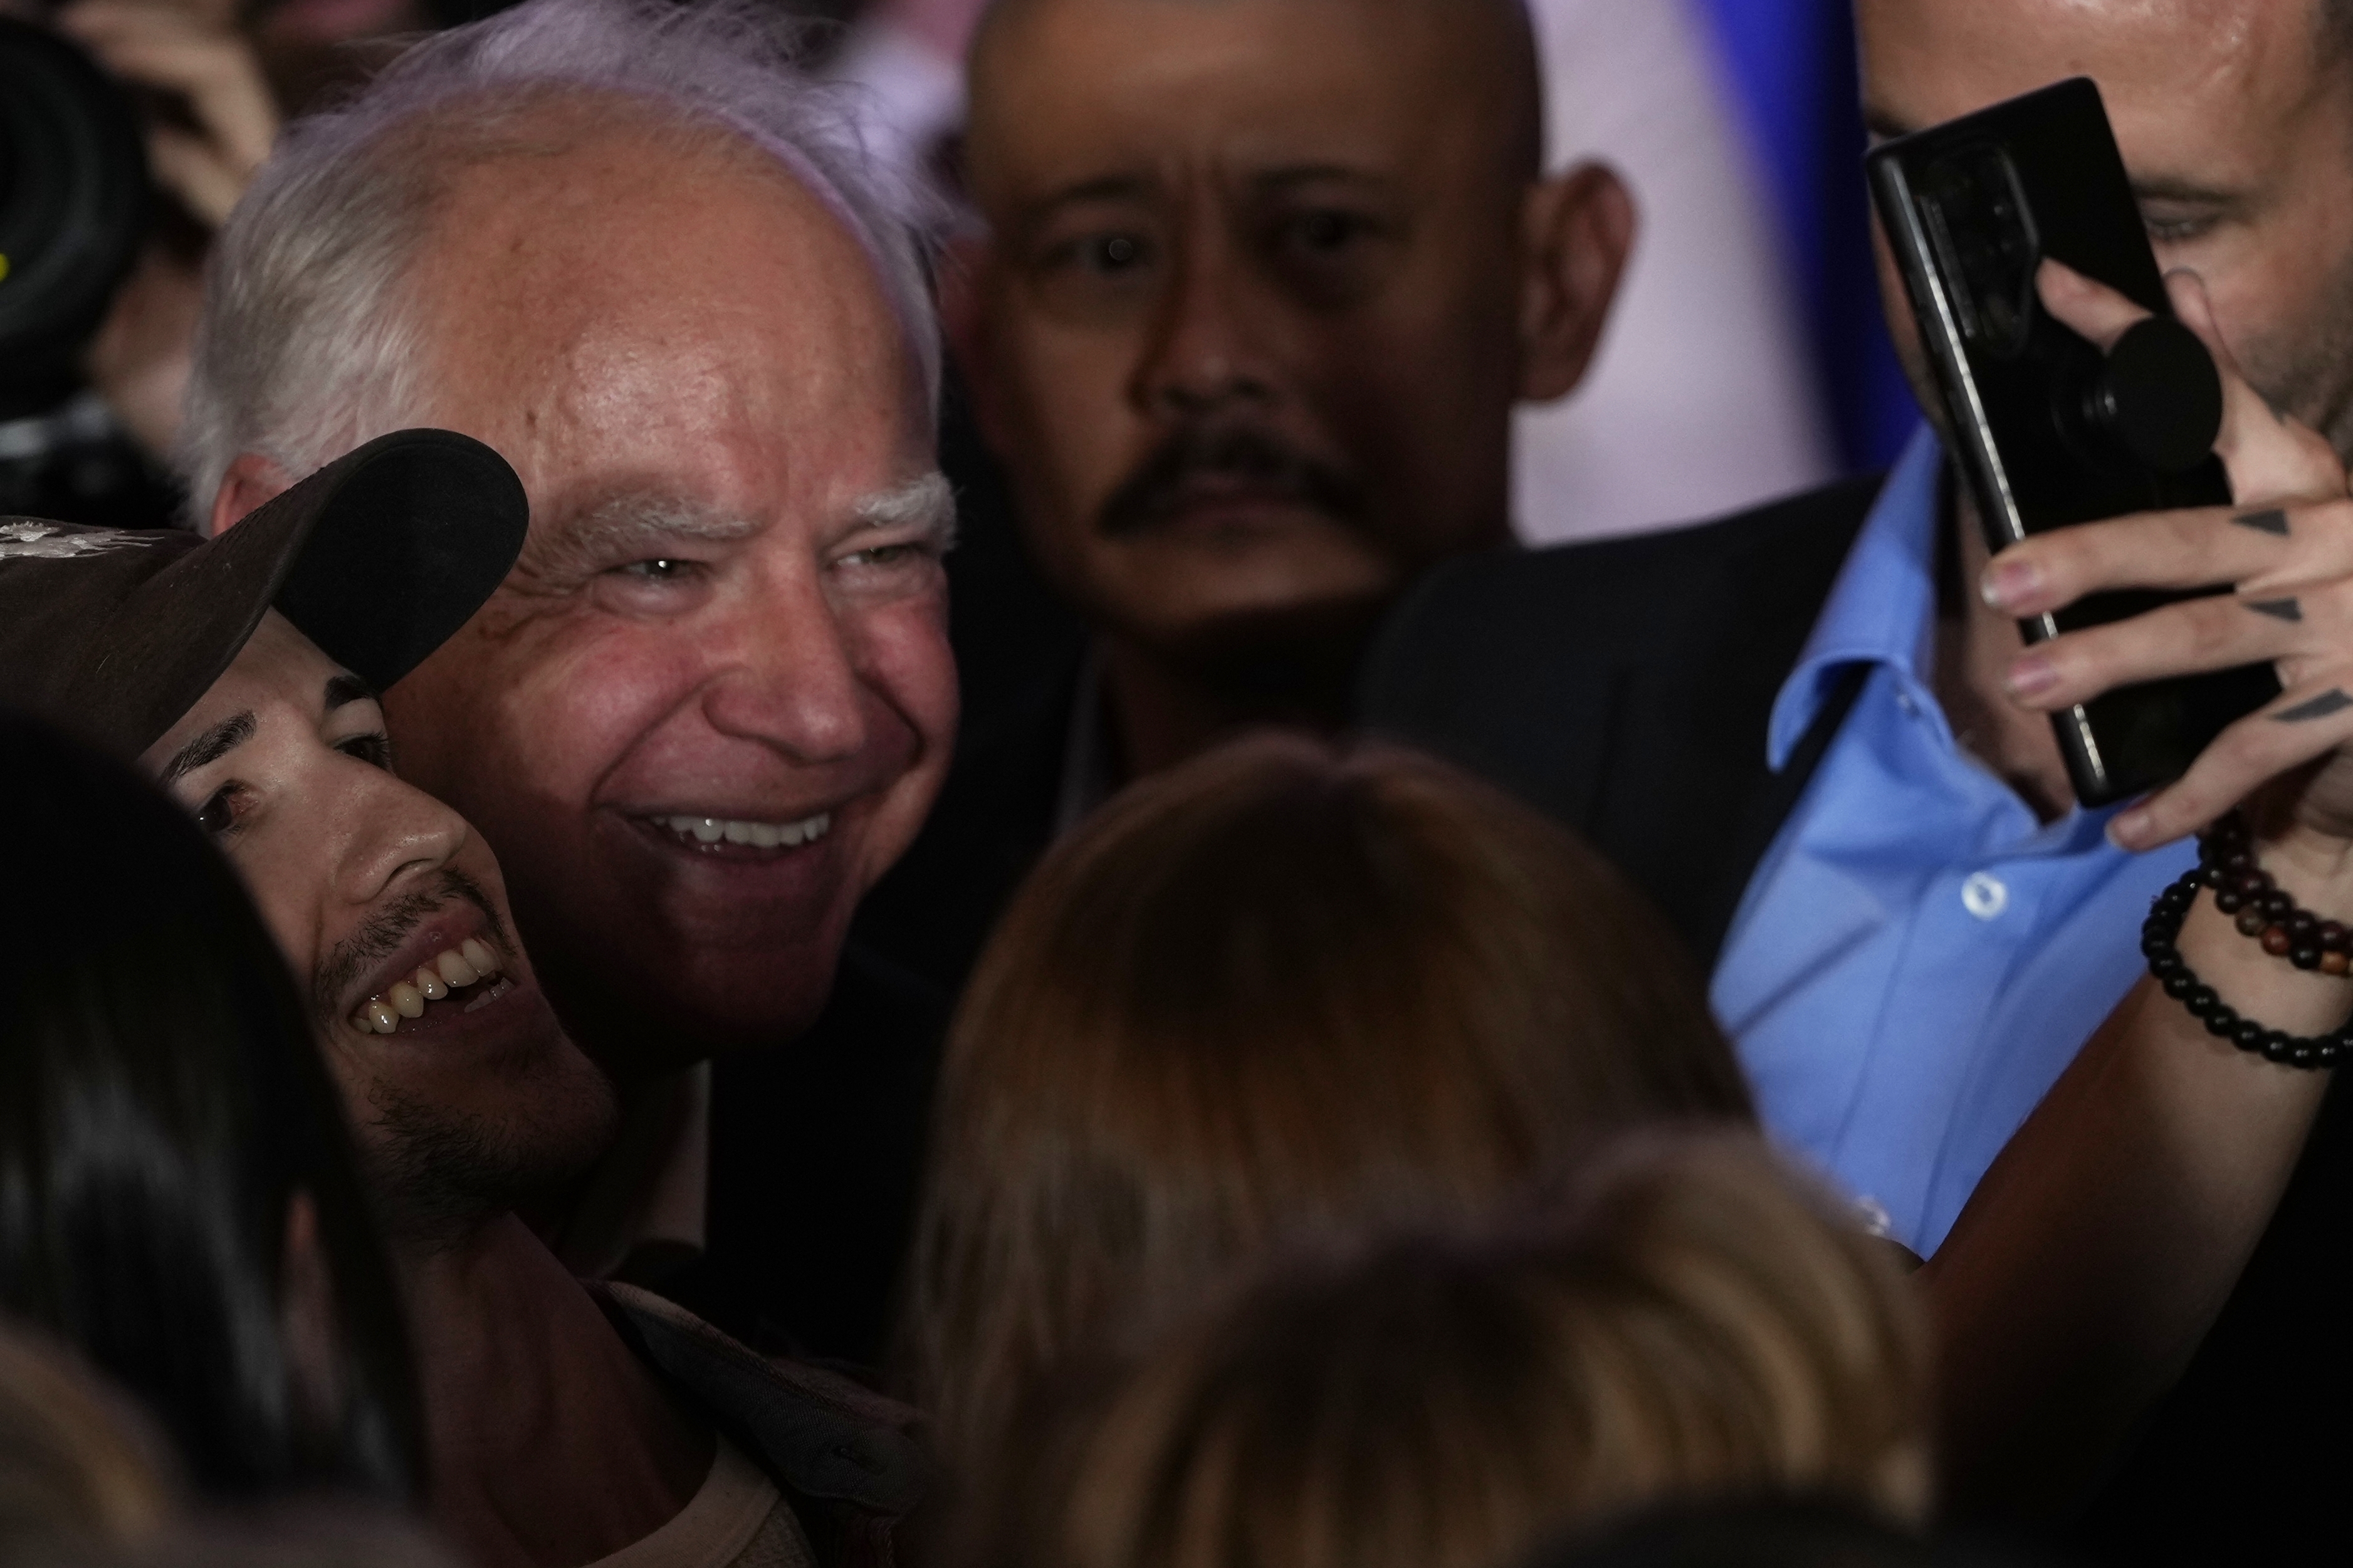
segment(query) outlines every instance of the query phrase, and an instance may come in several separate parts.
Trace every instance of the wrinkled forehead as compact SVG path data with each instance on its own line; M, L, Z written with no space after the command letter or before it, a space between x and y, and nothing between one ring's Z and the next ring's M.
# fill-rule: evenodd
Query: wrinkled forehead
M905 284L832 181L801 151L754 127L669 110L625 93L553 89L484 118L459 112L402 129L377 153L389 160L414 159L440 170L427 214L430 237L408 266L403 289L425 312L427 357L458 315L478 331L519 331L561 354L562 337L630 300L702 304L721 264L741 261L736 250L697 243L758 234L765 265L736 268L721 309L826 312L853 296L867 309L857 353L916 383L918 406L929 413L922 342L933 330L927 299L904 299Z
M835 461L863 460L871 445L929 451L931 403L903 322L861 243L816 195L750 152L704 163L708 148L680 157L668 146L620 135L569 144L543 160L519 155L471 169L446 195L408 278L418 342L415 416L482 437L512 461L539 509L560 485L654 478L723 459L814 476ZM774 475L742 475L709 498L773 488Z

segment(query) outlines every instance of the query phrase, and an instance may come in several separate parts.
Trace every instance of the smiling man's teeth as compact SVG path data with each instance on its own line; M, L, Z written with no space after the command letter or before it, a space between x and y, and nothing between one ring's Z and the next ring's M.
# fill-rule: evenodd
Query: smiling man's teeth
M673 833L706 845L724 842L758 848L793 847L821 839L830 830L832 821L829 812L787 825L681 816L655 819Z
M363 1033L393 1034L402 1019L422 1016L427 1003L448 999L455 991L498 974L501 965L495 952L477 939L470 938L419 967L411 977L390 984L382 994L369 999L354 1015L351 1023ZM504 982L476 996L464 1010L469 1010L504 993L508 987Z

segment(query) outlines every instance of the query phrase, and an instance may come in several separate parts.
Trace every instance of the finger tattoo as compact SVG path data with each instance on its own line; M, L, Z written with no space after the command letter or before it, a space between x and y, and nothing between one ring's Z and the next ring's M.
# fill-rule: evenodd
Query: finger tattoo
M2280 537L2287 537L2291 531L2287 514L2282 510L2273 509L2262 511L2242 515L2232 520L2236 525Z
M2340 689L2333 689L2274 716L2275 721L2284 723L2303 723L2327 718L2353 708L2353 698Z
M2284 622L2299 623L2304 619L2298 599L2292 597L2259 602L2246 602L2246 607L2254 612Z

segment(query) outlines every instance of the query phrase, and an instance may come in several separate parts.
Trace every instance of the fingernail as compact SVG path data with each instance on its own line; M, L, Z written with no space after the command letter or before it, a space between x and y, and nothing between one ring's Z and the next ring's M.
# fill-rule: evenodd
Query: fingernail
M2107 838L2117 847L2129 852L2137 852L2149 835L2151 825L2149 814L2142 808L2134 808L2120 814L2110 821L2105 830Z
M2043 655L2030 653L2013 660L2005 677L2005 689L2013 699L2029 700L2041 697L2057 685L2060 677L2054 666Z
M2003 560L1989 563L1980 578L1980 596L1990 608L2010 612L2040 590L2042 581L2042 572L2031 562Z

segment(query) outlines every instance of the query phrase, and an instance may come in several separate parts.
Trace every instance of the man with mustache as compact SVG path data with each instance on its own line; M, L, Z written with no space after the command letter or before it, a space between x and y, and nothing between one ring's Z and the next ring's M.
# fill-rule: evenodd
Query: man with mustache
M1424 568L1511 538L1510 440L1514 406L1564 396L1591 359L1632 237L1633 204L1612 174L1590 164L1545 175L1539 83L1528 19L1517 0L1000 0L987 15L970 57L970 192L987 227L947 277L946 321L981 429L1008 468L1022 535L1046 578L1091 630L1089 654L1006 711L975 716L949 791L910 860L871 898L860 928L888 951L955 984L1012 882L1045 843L1124 781L1179 761L1240 726L1273 722L1333 730L1345 721L1356 658L1374 620Z
M525 498L511 469L486 447L445 432L410 431L381 438L286 491L216 540L0 520L0 701L30 709L139 762L193 813L237 868L313 1005L319 1040L341 1090L404 1290L427 1420L429 1513L476 1563L594 1563L624 1550L649 1565L866 1562L912 1500L914 1456L868 1401L819 1374L772 1366L667 1303L617 1286L600 1297L577 1282L515 1211L562 1188L601 1152L614 1124L610 1086L562 1031L512 931L498 864L462 818L396 776L377 696L468 620L505 574L524 533Z

